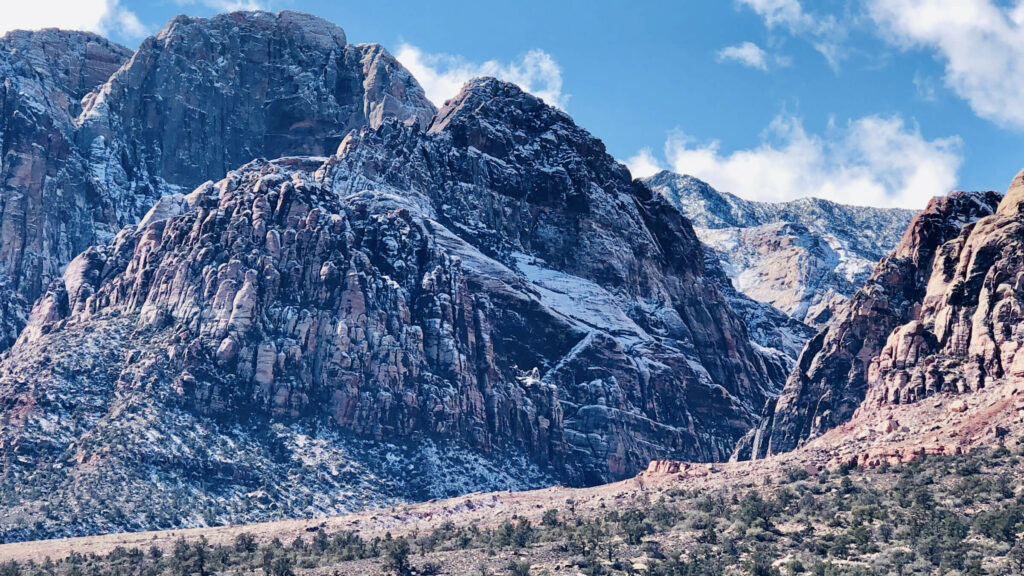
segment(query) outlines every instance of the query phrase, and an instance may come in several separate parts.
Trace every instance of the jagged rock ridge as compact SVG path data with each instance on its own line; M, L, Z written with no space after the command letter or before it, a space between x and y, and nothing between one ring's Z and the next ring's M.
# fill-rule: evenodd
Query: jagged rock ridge
M390 119L349 135L332 158L295 158L252 163L219 182L162 198L138 226L122 230L109 245L87 250L67 267L61 282L37 301L25 331L0 370L3 428L0 438L4 493L39 481L59 508L76 512L43 521L41 533L72 533L332 512L402 498L551 483L592 483L632 475L656 457L723 460L785 374L776 357L751 344L745 325L731 309L690 225L669 202L638 182L571 118L511 85L492 80L473 81L423 129L417 123ZM407 468L380 487L373 481L389 463L372 446L422 444L438 446L430 463L416 450ZM29 521L41 520L38 504L29 498L13 506L5 538L25 538ZM439 470L466 481L421 485L415 480ZM168 509L207 509L211 519L167 517ZM103 488L112 476L131 487L131 497Z
M985 384L979 370L998 378L1008 373L999 366L999 350L1014 350L1021 336L993 318L1013 313L1013 287L998 290L1015 264L1013 246L1016 215L995 214L997 207L1012 202L995 192L970 193L956 192L933 200L924 212L914 218L894 253L879 262L865 286L843 305L826 327L807 343L780 396L767 405L762 423L739 444L736 457L758 457L791 450L803 442L849 420L860 406L882 401L908 402L945 389L967 389ZM972 324L991 337L972 336ZM1005 298L996 315L990 306ZM1003 258L994 257L995 250L1002 250ZM1002 332L992 332L994 325Z
M319 18L294 12L225 14L209 19L175 18L157 36L147 39L135 53L91 34L53 30L9 33L0 43L0 68L6 81L0 88L0 136L5 156L0 162L0 289L6 296L0 318L0 351L10 345L23 323L28 308L73 257L92 244L109 241L123 226L136 223L161 195L188 190L254 158L302 154L331 154L349 130L392 118L425 126L435 111L416 81L379 45L347 45L343 30Z
M805 198L783 203L752 202L718 190L695 178L664 171L643 181L671 199L692 222L702 242L713 250L738 290L757 301L771 304L796 319L816 327L824 326L839 305L855 293L868 278L875 263L895 248L915 212L908 210L849 206L815 198Z

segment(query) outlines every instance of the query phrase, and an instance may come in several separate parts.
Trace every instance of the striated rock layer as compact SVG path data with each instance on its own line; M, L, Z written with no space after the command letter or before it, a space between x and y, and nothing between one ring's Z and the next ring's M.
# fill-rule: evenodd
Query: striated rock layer
M136 53L91 34L53 30L8 33L0 42L0 150L0 294L6 295L0 313L0 351L8 347L24 323L29 306L75 255L94 243L109 241L123 226L136 223L160 195L187 190L255 158L301 154L330 155L349 129L379 125L386 117L426 127L435 110L411 75L378 45L347 45L343 30L323 20L296 12L224 14L210 19L175 18L156 36L145 40Z
M631 476L656 459L722 460L726 457L785 375L776 355L752 344L745 325L733 312L691 226L668 201L637 181L568 116L509 84L485 78L469 83L426 127L394 118L349 134L332 158L289 158L251 163L221 181L162 198L138 225L121 231L110 244L85 251L67 267L60 282L35 303L29 322L0 371L2 494L15 501L3 529L7 539L31 536L334 512L389 500L550 483L588 484ZM403 467L379 450L418 445ZM23 498L19 486L45 486L47 498ZM208 518L167 517L168 510L207 510ZM112 476L131 493L110 493Z
M1021 338L1014 323L1017 298L1013 282L1024 269L1018 267L1021 237L1015 223L1020 216L1006 214L1008 201L995 192L974 193L956 192L932 201L924 212L914 218L894 253L879 262L867 283L805 347L780 396L767 405L763 422L739 444L736 457L758 457L791 450L803 442L849 420L858 408L880 402L911 402L941 390L966 390L984 385L986 379L1013 375L1011 365Z

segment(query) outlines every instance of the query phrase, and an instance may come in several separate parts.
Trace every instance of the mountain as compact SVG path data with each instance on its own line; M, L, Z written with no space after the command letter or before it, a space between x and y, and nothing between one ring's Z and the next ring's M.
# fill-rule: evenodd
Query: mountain
M1024 336L1015 329L1020 290L1016 279L1024 272L1020 259L1019 177L1005 198L994 192L957 192L934 200L912 221L896 250L877 265L868 281L805 347L780 396L768 404L761 425L739 444L737 457L760 457L789 450L849 420L857 410L884 403L912 403L939 392L961 393L991 385L1003 378L1016 375L1015 350Z
M73 134L85 159L87 195L110 207L86 237L107 240L82 251L35 302L23 332L0 364L0 498L5 504L2 539L232 522L353 510L400 500L555 483L590 484L631 476L657 457L723 461L781 385L788 367L785 355L755 343L724 289L724 276L677 208L637 180L567 115L509 84L490 79L472 81L436 115L413 78L379 48L347 45L340 29L309 16L286 13L235 13L207 20L177 18L83 99ZM161 196L135 224L140 203ZM223 178L226 164L247 162ZM275 160L248 160L263 154L284 155Z
M795 319L820 328L831 318L837 306L853 295L867 280L875 263L895 248L915 212L909 210L851 206L814 198L805 198L782 203L753 202L717 190L693 177L663 171L644 180L650 187L669 198L691 221L701 241L713 251L738 290L754 300L771 304Z
M75 119L80 112L82 98L108 78L131 55L127 49L92 34L51 30L32 32L14 31L0 38L0 149L0 344L0 351L9 348L24 325L29 307L51 278L58 276L64 264L94 241L92 214L103 210L105 200L90 194L86 179L87 165L75 142Z
M93 244L110 241L122 227L136 223L161 195L189 190L254 158L301 154L331 154L349 130L392 118L425 126L435 111L412 76L378 45L347 45L343 30L321 19L296 12L224 14L210 19L175 18L157 35L146 40L135 53L92 34L54 30L8 33L0 42L0 69L6 82L0 88L0 138L4 152L0 167L0 290L5 296L0 312L0 351L9 347L25 322L30 304L39 297L73 257Z

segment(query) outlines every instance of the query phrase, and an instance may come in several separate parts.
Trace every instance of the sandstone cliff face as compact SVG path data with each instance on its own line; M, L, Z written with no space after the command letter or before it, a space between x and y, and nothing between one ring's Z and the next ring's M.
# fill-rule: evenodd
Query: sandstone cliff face
M11 32L0 39L0 232L0 350L8 348L24 324L28 305L72 257L92 243L94 236L91 213L101 209L105 201L90 194L84 178L85 160L75 147L73 118L79 113L81 98L113 73L129 56L128 50L92 34L51 30L34 32Z
M302 154L331 154L348 131L390 118L425 126L435 111L414 79L379 45L348 45L340 28L314 17L290 12L273 13L232 13L210 19L177 18L134 53L91 34L60 31L11 32L0 43L0 70L4 80L0 90L0 141L4 152L0 164L0 292L7 296L0 314L0 350L7 348L22 327L28 308L73 257L94 243L109 241L123 226L136 223L160 195L190 189L254 158Z
M782 378L777 358L752 345L743 322L732 311L690 225L666 200L636 181L568 116L507 83L478 79L442 109L426 129L394 118L350 134L331 158L305 157L253 162L219 182L163 197L137 226L122 230L110 244L85 251L67 267L60 283L36 302L28 325L0 370L3 428L0 438L4 489L44 477L55 502L78 502L95 515L47 520L49 534L128 526L105 509L146 513L169 505L161 487L175 481L178 509L206 508L223 521L339 511L393 498L429 497L479 489L601 482L633 475L655 458L724 460ZM376 447L438 446L433 452L420 450L397 475ZM22 526L39 513L26 503L5 527L9 538L24 537ZM101 482L112 476L125 478L137 500L105 491ZM459 481L424 486L421 479L440 470ZM277 488L243 507L263 483ZM216 496L196 487L217 477ZM299 461L316 480L289 472ZM196 519L170 518L166 525L195 524ZM313 504L296 501L293 494L309 494Z
M865 405L912 402L941 391L964 393L992 385L1003 379L1024 377L1024 336L1022 306L1024 299L1024 217L1021 212L1021 196L1024 192L1023 172L1016 176L994 215L982 219L965 229L957 239L942 246L926 279L926 288L919 313L891 333L877 358L873 359L869 372L870 391Z
M740 292L759 302L771 304L793 318L819 328L829 321L836 309L862 286L879 260L895 248L913 215L914 211L842 205L813 197L782 203L752 202L717 190L695 178L665 171L644 180L652 188L672 200L693 223L699 237L723 263L723 268Z
M919 360L922 342L929 338L920 332L922 325L934 325L935 289L952 273L960 248L971 237L978 226L991 220L1002 196L994 192L974 193L955 192L945 197L934 199L924 211L914 218L894 253L879 263L866 284L843 306L825 328L807 343L780 396L768 404L761 426L749 433L737 450L736 457L758 457L794 449L800 443L850 419L865 399L881 396L893 397L892 387L881 384L884 374L898 382L914 382L921 386L902 398L923 396L926 392L924 367L913 369L913 375L905 372L907 359ZM894 370L905 370L900 376Z

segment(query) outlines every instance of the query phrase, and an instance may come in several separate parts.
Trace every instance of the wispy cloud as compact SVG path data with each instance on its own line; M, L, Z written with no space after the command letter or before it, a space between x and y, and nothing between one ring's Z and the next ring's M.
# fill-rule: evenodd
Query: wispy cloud
M645 147L624 162L630 170L631 174L634 178L642 178L651 176L662 170L662 168L658 160L654 155L650 147Z
M867 116L851 121L844 127L831 126L824 136L807 133L800 118L780 114L765 131L761 145L755 148L724 153L719 142L700 143L681 132L672 133L665 144L664 165L676 172L696 176L718 188L752 200L779 201L811 196L852 204L922 209L932 196L944 194L955 187L962 160L960 138L956 136L931 140L924 138L918 128L895 116ZM642 150L627 162L635 176L650 175L662 166L648 150Z
M868 0L868 11L889 42L904 49L921 48L933 52L945 65L944 82L951 90L968 102L977 115L1007 127L1024 128L1024 100L1021 96L1021 87L1024 76L1024 0L997 3L992 0Z
M768 54L761 48L752 42L747 41L740 44L723 48L718 53L718 57L719 61L733 61L748 67L758 69L764 71L768 71Z
M744 6L752 10L762 18L769 29L783 29L792 35L805 37L818 52L822 54L833 69L837 69L844 56L842 46L846 36L846 30L833 15L808 13L798 0L738 0L739 5Z
M919 70L914 75L912 80L916 90L917 97L922 100L928 102L934 102L938 99L937 95L936 82L932 77L922 74Z
M35 0L30 2L13 2L3 7L3 16L0 20L0 34L17 29L38 29L52 27L90 31L106 35L111 35L126 39L136 39L144 36L149 32L134 12L120 5L119 0Z
M175 0L175 3L182 6L195 5L201 5L219 12L227 12L249 10L264 10L269 8L268 2L261 0Z
M401 44L395 56L413 75L423 87L428 98L438 105L456 95L465 82L475 77L492 76L518 85L523 89L543 99L548 103L563 109L567 106L570 96L564 93L561 68L549 54L539 49L531 50L516 61L504 63L494 60L477 63L458 55L425 53L417 47L409 44Z

